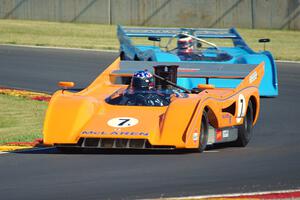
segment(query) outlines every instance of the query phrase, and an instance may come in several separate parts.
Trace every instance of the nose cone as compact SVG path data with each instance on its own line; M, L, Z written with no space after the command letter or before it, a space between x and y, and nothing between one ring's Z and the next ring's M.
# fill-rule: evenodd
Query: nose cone
M96 114L92 118L85 126L80 133L81 137L85 137L116 138L134 138L141 139L157 137L159 136L161 115L164 113L166 108L162 107L155 107L133 106L116 106L108 105L102 109Z

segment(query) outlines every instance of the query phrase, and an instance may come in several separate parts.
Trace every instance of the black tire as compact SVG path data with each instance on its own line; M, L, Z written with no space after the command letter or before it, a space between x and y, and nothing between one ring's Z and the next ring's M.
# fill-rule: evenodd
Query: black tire
M249 101L246 115L244 119L244 123L238 128L238 138L235 143L236 146L241 147L245 147L249 142L252 136L253 122L253 108L252 103L253 102Z
M201 128L199 137L199 141L198 152L203 152L206 148L208 140L208 120L206 111L203 111L203 113L201 123Z
M120 59L122 60L126 60L126 57L124 52L121 52L120 55Z
M140 61L140 60L137 56L136 54L134 57L134 61Z

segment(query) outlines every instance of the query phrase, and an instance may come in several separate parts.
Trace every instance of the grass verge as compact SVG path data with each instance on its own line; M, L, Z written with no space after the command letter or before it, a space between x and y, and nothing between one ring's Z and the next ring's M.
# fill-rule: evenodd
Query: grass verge
M8 142L32 142L34 139L42 137L42 126L45 113L47 106L47 102L30 100L24 97L0 94L0 145L4 144Z
M119 44L116 35L116 25L110 25L89 24L69 23L46 22L36 21L7 20L0 20L0 44L19 44L41 46L68 47L76 48L101 49L118 50ZM259 38L264 38L266 37L271 39L271 43L267 44L267 49L273 53L276 59L291 60L300 60L300 31L276 30L269 30L237 29L245 39L249 46L255 50L255 51L262 50L263 46L257 42ZM153 43L147 41L148 45ZM222 43L218 43L217 44L222 45Z

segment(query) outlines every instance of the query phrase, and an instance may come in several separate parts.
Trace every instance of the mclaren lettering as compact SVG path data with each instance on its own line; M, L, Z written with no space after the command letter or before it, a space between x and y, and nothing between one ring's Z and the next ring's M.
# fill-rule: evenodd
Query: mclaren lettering
M119 132L115 131L111 132L99 131L82 131L81 134L84 135L106 135L123 136L149 136L149 133L145 132Z

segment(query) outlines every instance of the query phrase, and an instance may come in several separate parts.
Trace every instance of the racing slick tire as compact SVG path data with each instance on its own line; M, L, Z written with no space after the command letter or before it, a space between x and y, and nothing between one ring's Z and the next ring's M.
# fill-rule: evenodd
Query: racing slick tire
M203 113L201 123L201 128L199 138L199 145L197 151L198 149L198 152L202 153L206 148L208 140L208 119L206 111L203 111Z
M126 57L124 52L121 52L120 55L120 59L122 60L126 60Z
M252 103L253 102L249 101L246 115L245 115L243 124L238 128L238 138L234 144L239 147L245 147L249 142L252 136L253 122L253 108Z

